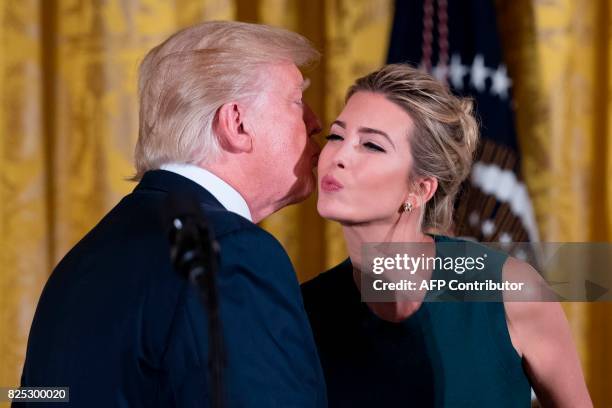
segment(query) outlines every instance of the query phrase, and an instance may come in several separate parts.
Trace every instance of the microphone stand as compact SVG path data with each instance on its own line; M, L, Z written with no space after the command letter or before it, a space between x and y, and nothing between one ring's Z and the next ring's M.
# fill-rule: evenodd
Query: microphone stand
M224 346L219 309L219 298L216 279L218 264L219 247L196 200L183 197L169 197L170 207L176 208L172 212L170 233L171 253L172 262L177 272L193 284L197 286L201 301L208 315L209 331L209 370L211 381L211 407L216 408L222 408L224 396L223 373L225 362Z

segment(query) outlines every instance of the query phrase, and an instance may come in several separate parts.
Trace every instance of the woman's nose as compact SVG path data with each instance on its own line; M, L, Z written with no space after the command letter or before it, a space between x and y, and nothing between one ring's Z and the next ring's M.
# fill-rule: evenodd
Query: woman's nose
M350 154L350 145L347 141L343 141L340 145L338 145L332 160L333 165L338 168L345 169L348 163Z

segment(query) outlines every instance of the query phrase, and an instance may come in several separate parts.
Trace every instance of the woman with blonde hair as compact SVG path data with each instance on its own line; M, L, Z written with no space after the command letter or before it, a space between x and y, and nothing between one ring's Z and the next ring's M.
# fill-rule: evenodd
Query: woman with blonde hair
M318 210L322 217L341 223L350 258L301 287L326 379L330 407L446 406L450 407L529 406L531 386L544 406L589 407L591 403L566 319L559 304L555 302L508 301L505 293L501 302L428 302L431 290L417 298L379 301L365 296L364 280L369 264L361 252L370 243L402 243L419 245L425 253L438 255L442 246L455 244L468 251L485 253L486 275L494 281L528 276L534 271L529 265L485 246L431 232L450 230L454 201L462 181L468 176L478 138L478 126L473 116L471 101L455 96L443 85L427 74L402 63L386 66L360 79L349 89L344 109L333 123L318 163ZM436 267L419 271L422 280L442 275Z

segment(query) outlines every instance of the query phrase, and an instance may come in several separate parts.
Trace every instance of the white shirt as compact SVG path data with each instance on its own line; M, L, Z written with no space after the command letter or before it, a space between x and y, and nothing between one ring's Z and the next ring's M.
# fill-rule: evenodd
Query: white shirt
M189 164L185 164L172 163L160 166L160 169L175 173L187 178L200 185L208 191L228 210L242 216L252 222L252 217L250 211L246 202L239 192L223 180L214 174L200 167Z

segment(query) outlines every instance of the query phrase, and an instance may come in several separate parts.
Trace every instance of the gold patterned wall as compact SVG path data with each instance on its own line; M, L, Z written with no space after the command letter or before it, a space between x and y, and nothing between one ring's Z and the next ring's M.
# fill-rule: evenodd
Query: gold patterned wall
M41 52L42 48L40 20L42 11L38 1L12 1L0 7L0 88L1 92L0 127L0 339L0 385L16 385L24 353L29 327L41 286L48 276L50 264L49 250L52 239L50 235L49 208L47 204L49 171L46 165L47 151L43 116L44 70Z
M385 60L393 0L3 0L0 4L0 358L0 386L18 385L30 323L41 288L57 260L134 185L124 180L132 174L131 156L137 133L136 69L144 53L177 29L205 20L228 19L267 23L295 30L309 37L324 56L320 66L306 73L313 82L305 97L327 125L341 109L346 88L357 77L377 67ZM612 175L612 130L608 119L610 111L610 7L605 0L498 0L502 33L514 79L518 124L526 180L531 192L542 237L550 241L610 241L612 237L612 183L606 180ZM262 223L285 245L302 281L341 260L346 255L339 227L317 217L314 197L301 205L286 208ZM605 378L611 373L612 308L608 305L567 304L567 309L596 406L612 406L612 389Z
M612 14L608 0L497 0L498 14L509 69L514 81L518 133L522 151L523 169L534 206L542 240L552 242L611 242L612 237L612 129L610 120L612 116L611 33ZM612 369L612 303L564 303L564 307L576 341L590 392L596 407L612 406L612 390L609 379Z

